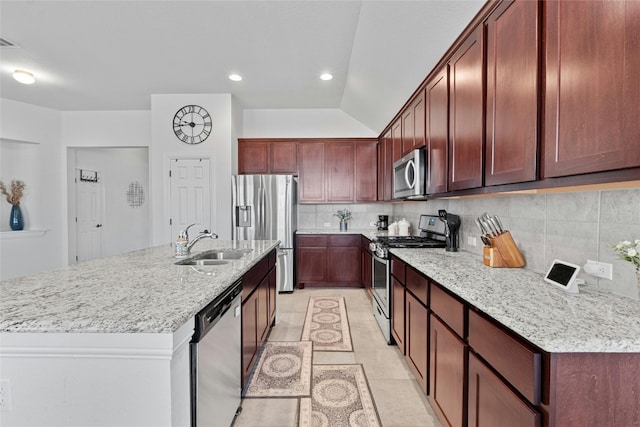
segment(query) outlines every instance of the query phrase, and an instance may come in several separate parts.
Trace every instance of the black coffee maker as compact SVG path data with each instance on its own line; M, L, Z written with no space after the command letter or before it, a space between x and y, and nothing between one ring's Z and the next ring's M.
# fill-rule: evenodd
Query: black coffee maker
M439 210L438 212L440 220L445 223L446 251L457 252L459 245L459 230L461 223L460 216L446 212L446 210Z
M387 230L388 228L388 220L389 216L387 215L380 215L378 216L377 229L381 231L383 230Z

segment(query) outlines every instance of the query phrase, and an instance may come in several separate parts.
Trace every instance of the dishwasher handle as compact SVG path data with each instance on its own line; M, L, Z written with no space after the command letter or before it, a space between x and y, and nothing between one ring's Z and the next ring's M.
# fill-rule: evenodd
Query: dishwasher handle
M205 336L209 330L213 328L216 324L240 298L240 295L242 291L242 284L240 280L228 288L224 293L219 296L196 315L195 320L195 331L193 336L191 342L196 343L200 341Z

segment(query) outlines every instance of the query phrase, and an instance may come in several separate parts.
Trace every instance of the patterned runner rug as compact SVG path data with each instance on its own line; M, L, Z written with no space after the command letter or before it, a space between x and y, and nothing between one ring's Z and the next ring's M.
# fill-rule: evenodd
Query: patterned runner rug
M310 297L301 339L303 341L309 340L313 342L315 351L353 351L346 309L343 297Z
M311 384L312 342L308 341L300 342L267 342L260 357L258 364L248 387L245 397L295 397L310 396Z
M311 398L301 398L300 407L299 427L314 427L318 426L337 427L377 427L381 426L379 419L366 379L362 365L314 365L312 382L313 386Z

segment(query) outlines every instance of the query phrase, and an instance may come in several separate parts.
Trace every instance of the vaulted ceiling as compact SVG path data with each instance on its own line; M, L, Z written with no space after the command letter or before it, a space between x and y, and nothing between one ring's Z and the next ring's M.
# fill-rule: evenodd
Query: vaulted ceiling
M376 132L381 131L482 6L485 0L436 0L390 1L375 0L221 1L216 0L196 1L183 0L167 1L14 1L0 0L0 37L14 43L17 47L2 47L0 51L1 76L0 96L11 99L64 111L93 110L145 110L150 108L150 94L232 93L244 109L315 108L339 108ZM19 84L10 77L15 68L32 71L38 82L29 86ZM323 81L318 78L324 71L335 75L332 81ZM227 78L230 73L240 74L244 80L235 83Z

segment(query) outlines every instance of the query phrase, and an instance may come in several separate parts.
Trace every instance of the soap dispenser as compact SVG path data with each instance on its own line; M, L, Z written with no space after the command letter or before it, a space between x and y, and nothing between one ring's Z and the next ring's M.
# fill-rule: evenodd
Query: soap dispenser
M187 250L188 240L186 236L186 233L183 229L179 234L175 242L175 258L186 258L188 254L188 248Z

